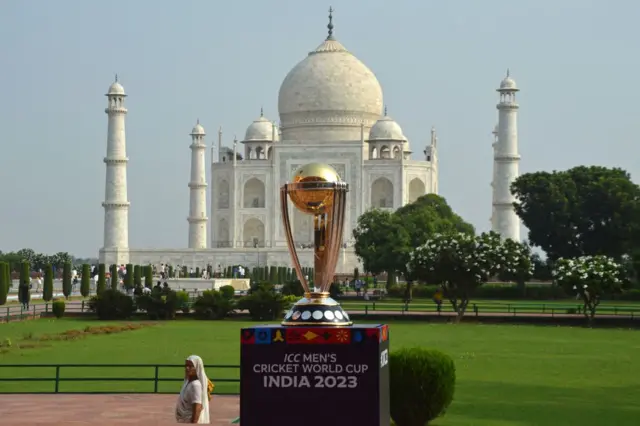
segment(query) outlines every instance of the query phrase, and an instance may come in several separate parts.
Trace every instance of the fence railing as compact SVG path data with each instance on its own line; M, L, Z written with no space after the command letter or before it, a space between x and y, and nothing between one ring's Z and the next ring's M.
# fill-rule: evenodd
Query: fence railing
M176 364L0 364L0 394L68 393L120 394L127 393L155 393L162 394L179 392L179 388L168 390L160 389L160 383L183 382L184 365ZM218 394L239 395L239 365L206 365L205 368L210 375L209 379L215 384L214 394ZM222 369L233 370L235 377L215 377L211 372ZM86 376L78 374L78 370L92 369L94 375ZM132 373L122 377L114 376L121 369L128 370ZM107 390L100 390L96 383L112 383ZM52 383L51 387L43 388L32 384L46 382ZM173 374L168 377L161 375L162 370L173 369ZM48 369L50 374L46 375L37 375L37 370ZM63 383L74 383L69 390L61 389ZM113 387L113 383L130 383L123 387ZM104 375L96 375L94 370L100 370ZM13 374L21 374L25 371L30 374L19 376ZM178 369L182 369L182 373L178 373Z
M469 304L466 314L479 316L488 315L518 316L533 315L548 315L553 316L582 315L584 307L579 303L532 303L528 302L514 303L506 303L487 301L476 301ZM409 303L382 301L348 300L341 303L347 312L353 314L363 314L367 315L371 312L381 313L386 312L397 312L402 314L415 313L423 313L433 315L446 315L454 313L450 303L444 300L439 309L435 303L427 303L413 302ZM27 310L18 304L0 308L0 322L11 321L34 317L51 312L50 303L31 304ZM640 305L608 305L604 304L597 307L596 316L614 316L640 320ZM67 303L65 313L84 313L88 311L88 301L72 301Z
M553 303L549 304L523 303L510 303L472 302L467 306L466 315L474 315L478 316L487 315L517 316L534 315L564 316L571 315L583 315L584 308L582 304L565 304ZM445 301L439 306L434 303L374 302L359 302L350 301L341 304L348 313L362 313L366 315L373 312L382 313L390 312L411 313L422 313L436 315L445 315L454 314L453 309L449 303ZM640 320L640 305L619 306L607 305L597 307L596 316L614 316Z

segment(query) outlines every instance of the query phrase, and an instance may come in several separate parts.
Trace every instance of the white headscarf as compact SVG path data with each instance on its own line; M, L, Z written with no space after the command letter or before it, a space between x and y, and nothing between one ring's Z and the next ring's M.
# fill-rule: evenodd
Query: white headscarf
M208 384L209 380L205 372L203 360L198 356L192 355L187 358L187 361L191 361L195 368L198 379L202 388L202 410L197 423L200 424L210 424L209 407ZM190 379L186 378L183 386L183 390L188 384Z

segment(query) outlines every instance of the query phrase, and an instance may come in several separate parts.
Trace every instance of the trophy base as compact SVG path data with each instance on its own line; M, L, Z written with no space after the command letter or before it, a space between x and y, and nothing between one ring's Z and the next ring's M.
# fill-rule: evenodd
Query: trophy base
M311 294L295 303L291 309L285 315L284 321L280 324L284 326L334 326L339 327L350 326L353 324L348 315L343 309L338 302L329 297Z

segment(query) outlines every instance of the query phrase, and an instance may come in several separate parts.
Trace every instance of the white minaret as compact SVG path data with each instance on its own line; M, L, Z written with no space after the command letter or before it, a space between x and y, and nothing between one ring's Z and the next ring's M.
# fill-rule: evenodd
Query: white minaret
M497 107L499 114L498 126L494 152L493 210L492 227L494 232L500 233L502 237L520 241L520 221L514 210L513 203L515 199L510 190L510 185L519 176L519 165L517 115L519 106L516 102L516 94L519 90L514 80L510 78L508 69L507 74L497 90L500 98Z
M206 177L206 167L205 160L206 144L204 140L205 134L204 128L200 125L199 120L191 132L192 142L190 148L192 152L191 159L191 178L188 186L190 189L190 204L188 221L189 227L188 247L195 249L203 249L207 248L207 223L208 219L206 215L206 190L207 186Z
M128 225L128 217L129 205L127 193L127 167L128 159L126 155L125 120L127 110L124 105L126 94L116 75L115 81L110 87L106 95L108 99L108 105L105 111L108 117L107 152L104 160L106 167L105 201L101 204L105 209L104 226L104 243L99 255L100 263L111 264L123 264L129 262Z
M496 161L494 160L492 172L492 179L490 185L492 189L492 208L490 220L491 227L492 231L496 229L496 221L495 208L494 206L496 199L495 200L496 193L494 189L495 185L496 177ZM493 138L492 148L494 157L495 159L497 146L498 136L498 124L496 124L492 132Z

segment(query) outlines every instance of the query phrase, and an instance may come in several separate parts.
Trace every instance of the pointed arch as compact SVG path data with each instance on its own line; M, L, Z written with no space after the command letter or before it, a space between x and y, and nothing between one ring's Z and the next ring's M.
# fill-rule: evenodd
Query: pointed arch
M230 236L229 228L229 224L226 219L222 218L218 221L217 232L216 247L231 247L229 235Z
M253 177L248 180L244 183L243 198L243 208L265 208L265 199L266 193L265 184L258 178Z
M410 181L409 186L409 203L413 203L420 197L426 194L426 185L420 178L415 178Z
M393 208L394 192L394 188L392 182L388 178L384 177L378 177L373 183L371 187L371 207L378 208Z
M265 228L264 224L260 219L256 218L250 218L243 224L243 241L245 247L265 247Z
M229 208L230 190L229 182L223 178L218 184L218 192L217 197L218 201L217 205L218 209L225 209Z

